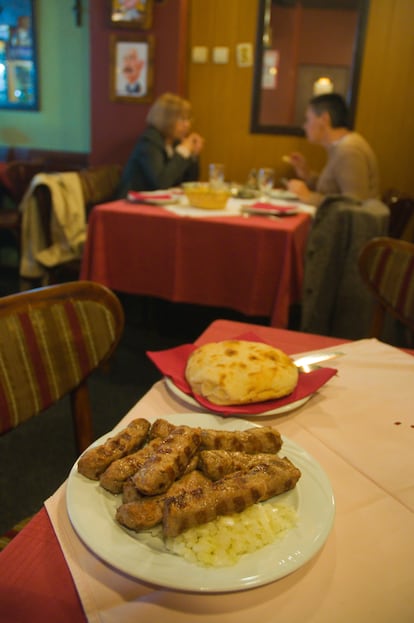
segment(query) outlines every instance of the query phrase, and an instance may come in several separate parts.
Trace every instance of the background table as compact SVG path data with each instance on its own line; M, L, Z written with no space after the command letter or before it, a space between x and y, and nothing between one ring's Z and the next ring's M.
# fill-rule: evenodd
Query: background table
M96 206L90 214L87 240L83 255L81 278L97 281L119 292L159 297L170 301L231 308L250 316L270 317L272 326L287 326L290 304L300 301L303 275L303 256L311 221L308 213L285 217L275 220L265 217L244 217L240 216L196 218L178 216L160 207L131 204L123 200Z

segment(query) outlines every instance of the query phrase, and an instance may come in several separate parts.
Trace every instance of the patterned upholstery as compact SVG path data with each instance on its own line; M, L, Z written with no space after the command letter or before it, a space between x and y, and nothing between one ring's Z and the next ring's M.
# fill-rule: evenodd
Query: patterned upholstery
M15 525L5 533L0 536L0 552L9 544L12 539L16 537L19 532L28 524L32 517L27 517Z
M0 434L8 431L41 412L67 394L72 394L72 405L79 452L92 443L92 420L87 396L86 379L94 370L112 354L120 339L124 324L123 310L117 297L105 287L91 282L74 282L25 292L0 298Z
M414 332L414 244L401 240L383 237L372 240L364 246L359 259L359 266L362 278L374 295L377 302L371 332L371 336L380 337L384 316L387 311Z

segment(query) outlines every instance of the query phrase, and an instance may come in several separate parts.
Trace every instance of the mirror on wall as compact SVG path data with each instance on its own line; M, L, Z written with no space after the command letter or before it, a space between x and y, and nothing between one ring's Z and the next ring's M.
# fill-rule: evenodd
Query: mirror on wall
M302 125L307 104L312 96L327 92L338 92L345 96L350 109L352 125L355 112L357 92L368 11L369 0L259 0L257 33L252 102L251 133L263 133L303 135Z

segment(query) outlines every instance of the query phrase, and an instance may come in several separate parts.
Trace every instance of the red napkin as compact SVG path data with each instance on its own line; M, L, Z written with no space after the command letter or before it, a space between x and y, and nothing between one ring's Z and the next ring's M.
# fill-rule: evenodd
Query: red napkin
M173 198L171 194L145 193L133 191L128 191L128 199L136 201L152 201L150 200L159 201L169 201Z
M252 414L258 414L279 408L302 399L314 393L336 374L336 369L330 368L320 368L305 374L300 374L297 386L291 394L285 397L260 403L253 403L246 405L238 405L224 406L214 404L202 397L193 393L185 378L185 370L188 357L198 347L192 344L186 344L174 348L161 351L147 351L147 355L163 375L168 376L180 390L192 397L201 405L209 410L223 415ZM253 341L264 341L250 333L233 339L241 339Z
M298 209L292 206L281 205L277 205L272 203L260 202L256 202L249 207L256 210L265 212L268 211L276 211L279 213L296 213Z

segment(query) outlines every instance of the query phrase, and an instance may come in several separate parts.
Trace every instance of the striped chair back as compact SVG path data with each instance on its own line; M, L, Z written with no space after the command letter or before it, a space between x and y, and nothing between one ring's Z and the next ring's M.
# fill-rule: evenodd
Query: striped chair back
M359 267L362 278L374 295L376 302L376 306L371 327L371 337L380 337L386 311L396 318L414 333L414 244L403 240L385 237L380 237L370 241L363 247L359 259Z
M83 451L93 440L92 419L86 380L115 350L124 329L124 316L122 307L117 297L105 287L92 282L78 281L24 292L0 298L0 434L7 432L46 409L65 395L70 395L78 450Z

